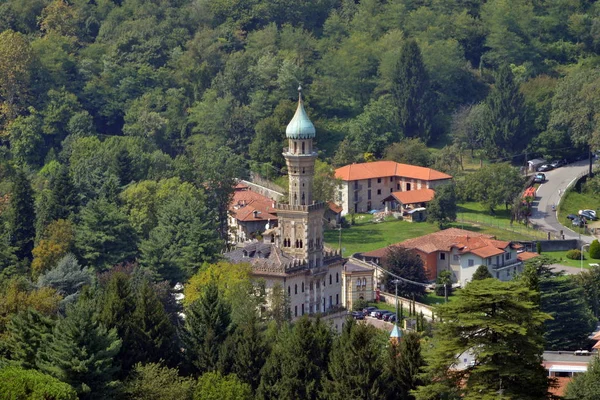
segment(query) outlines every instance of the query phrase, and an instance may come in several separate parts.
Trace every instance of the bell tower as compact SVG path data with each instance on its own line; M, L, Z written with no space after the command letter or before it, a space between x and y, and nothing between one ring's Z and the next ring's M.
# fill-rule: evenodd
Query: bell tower
M283 155L288 169L289 183L289 204L277 204L277 212L280 229L279 246L285 253L308 264L309 268L323 266L323 217L325 210L325 203L318 203L313 200L313 180L317 153L313 145L313 141L316 131L304 108L302 97L302 90L299 86L299 98L296 111L286 130L286 135L289 147L284 149Z

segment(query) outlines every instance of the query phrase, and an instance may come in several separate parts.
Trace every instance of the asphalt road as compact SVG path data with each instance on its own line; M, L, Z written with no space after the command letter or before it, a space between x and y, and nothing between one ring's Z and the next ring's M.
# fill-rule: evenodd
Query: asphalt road
M559 232L562 230L566 239L580 239L590 244L593 239L591 236L581 235L577 232L560 224L557 219L556 212L551 210L553 205L558 205L560 198L564 193L566 188L576 179L582 174L587 172L589 167L588 160L584 160L543 173L546 175L547 181L538 187L536 198L532 205L532 215L530 218L530 222L541 227L545 231Z

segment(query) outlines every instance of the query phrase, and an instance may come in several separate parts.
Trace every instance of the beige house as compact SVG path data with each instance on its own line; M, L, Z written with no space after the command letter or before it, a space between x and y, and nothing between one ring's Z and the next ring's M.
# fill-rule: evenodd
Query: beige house
M392 161L377 161L368 163L352 164L337 169L335 175L341 182L337 195L336 203L341 205L343 209L342 214L365 212L375 209L383 209L385 200L394 192L405 192L426 189L432 189L452 179L452 176L433 169L411 165L403 164Z
M360 300L372 301L374 298L374 269L359 264L358 262L348 261L343 268L342 298L344 299L344 305L347 310L352 310L355 304Z

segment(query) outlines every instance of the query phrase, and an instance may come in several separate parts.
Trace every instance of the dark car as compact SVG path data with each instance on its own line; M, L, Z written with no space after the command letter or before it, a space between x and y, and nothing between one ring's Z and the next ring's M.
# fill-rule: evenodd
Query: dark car
M550 165L554 168L558 168L566 164L564 159L562 160L557 160L553 161Z
M588 220L592 220L593 221L598 219L595 215L590 212L586 210L580 210L579 212L579 216L582 217L583 217Z
M389 321L389 320L391 317L397 315L394 313L387 313L389 314L385 314L382 319L385 321Z
M365 319L365 315L362 312L358 311L353 311L351 314L354 319L357 320L363 320Z
M574 226L581 227L585 225L585 218L580 218L578 217L572 220L572 225Z
M391 314L388 320L387 321L391 323L395 323L397 320L397 315L395 314Z
M537 171L542 172L544 172L552 170L553 168L551 164L544 164L537 168Z
M389 311L379 310L375 315L376 318L379 319L383 319L383 316L386 314L392 313Z
M574 214L569 214L565 217L569 220L573 220L577 218L578 218L578 216Z
M541 173L537 173L534 177L534 182L537 183L542 183L546 181L546 177L545 174Z

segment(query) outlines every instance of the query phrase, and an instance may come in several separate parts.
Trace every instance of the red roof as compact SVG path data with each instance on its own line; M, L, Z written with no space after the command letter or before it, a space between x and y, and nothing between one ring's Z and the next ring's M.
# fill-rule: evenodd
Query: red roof
M239 187L234 193L233 199L229 207L229 211L237 220L246 222L251 221L260 221L277 220L277 216L275 214L274 201L267 197L243 187Z
M391 194L396 200L403 204L411 204L428 202L432 200L435 195L435 191L431 189L418 189L420 190L402 191L398 191Z
M342 212L343 210L343 208L335 203L333 202L327 202L329 208L333 213L338 214Z
M400 246L409 249L415 249L427 254L439 251L449 252L453 248L457 248L461 254L471 253L481 257L486 258L504 253L504 251L510 244L511 242L495 240L493 236L473 232L456 228L451 228L416 238L406 240L392 246ZM387 251L387 247L369 252L363 253L364 256L379 258L385 257Z
M335 174L337 178L347 181L362 180L372 178L389 177L396 176L427 181L451 179L452 176L430 168L398 163L391 161L377 161L368 163L352 164L336 169Z
M517 256L518 260L522 261L526 261L528 260L536 257L540 255L539 254L534 252L520 252L522 253L518 253Z

